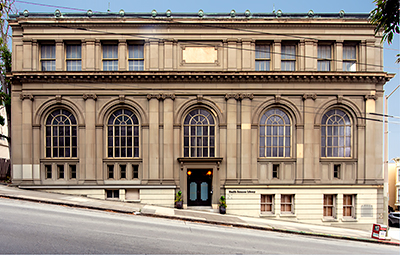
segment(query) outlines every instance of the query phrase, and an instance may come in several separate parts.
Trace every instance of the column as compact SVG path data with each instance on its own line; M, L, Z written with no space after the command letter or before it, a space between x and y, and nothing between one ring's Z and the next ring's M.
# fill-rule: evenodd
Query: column
M252 155L251 152L251 140L252 142L251 135L251 100L253 97L253 95L249 94L245 95L241 96L244 97L241 101L241 183L252 183L251 162Z
M364 40L360 42L359 47L359 65L360 69L359 71L365 72L367 67L366 64L366 41Z
M85 55L82 54L83 58L84 60L85 58L85 65L82 66L82 69L88 71L94 71L95 69L95 64L96 58L95 53L96 55L95 46L95 40L93 39L86 39L85 44L82 46L85 46L85 51L84 49L82 53L85 52ZM83 56L87 55L86 56L86 57Z
M300 71L304 71L305 69L305 40L300 40L299 44L298 56L299 54L298 61L298 70Z
M237 71L237 41L235 40L229 40L227 41L228 47L228 71Z
M164 133L163 138L164 138L163 145L163 154L164 158L163 171L163 183L166 182L173 184L173 170L174 156L173 152L174 146L174 142L173 113L173 102L174 96L172 95L169 97L164 99L164 113L163 119L164 123L163 128Z
M172 71L173 69L173 42L171 41L165 41L164 44L164 70L167 71Z
M366 40L366 71L375 71L379 69L375 66L378 65L379 65L379 61L380 57L378 58L376 58L375 53L377 50L379 53L379 49L377 48L375 48L375 40Z
M25 182L26 180L32 181L33 177L33 169L32 165L33 161L32 160L33 152L32 121L32 107L33 95L21 95L22 105L22 178Z
M305 40L305 71L313 71L317 70L317 41L315 40Z
M95 63L94 70L103 70L102 57L102 45L100 40L96 39L95 42L94 63Z
M281 40L275 40L273 44L273 47L272 52L274 52L274 54L271 54L272 60L272 65L271 71L280 71L281 69Z
M95 94L83 94L83 98L85 101L85 114L86 118L85 123L86 124L85 131L85 157L85 183L89 183L93 184L96 183L96 164L95 166L96 160L96 129L95 124L96 120L95 115L96 114L95 109L97 97Z
M226 95L227 102L227 139L226 137L227 145L227 149L226 147L227 155L226 159L227 163L227 173L226 178L227 183L238 183L237 164L237 104L236 100L233 95Z
M118 65L119 71L126 71L127 69L127 55L128 53L127 48L127 44L126 40L124 40L120 39L118 45Z
M159 102L157 98L150 97L150 99L148 95L149 101L149 150L148 154L149 162L149 182L159 183L159 151L160 153L159 146Z
M159 62L158 64L159 58L159 41L157 40L150 40L149 51L149 63L150 71L155 71L159 70Z
M32 71L38 71L40 69L39 66L39 57L38 53L39 53L37 40L33 40L32 45Z
M255 47L252 48L251 40L243 40L242 43L242 70L244 71L248 71L256 69L251 67L255 64L253 64L255 61L255 55L253 52L255 49Z
M64 44L62 40L56 40L56 71L63 71L64 69L65 56L64 49Z
M335 71L341 72L342 70L343 72L343 41L336 41L335 45L336 45L335 57L333 58L337 61L335 63L336 67Z
M33 179L36 184L40 184L40 159L41 157L40 152L41 142L43 141L40 137L41 133L40 132L40 124L38 125L33 125L33 138L32 143L33 143L32 147L33 157L32 155L33 171Z
M319 170L319 164L315 162L319 162L319 156L320 154L318 150L320 141L319 132L314 132L314 117L315 101L317 96L314 94L306 94L303 96L304 104L303 114L304 118L304 143L303 147L304 155L304 183L316 183L319 175L318 168Z
M32 40L30 39L24 39L23 42L23 71L31 71L32 69Z

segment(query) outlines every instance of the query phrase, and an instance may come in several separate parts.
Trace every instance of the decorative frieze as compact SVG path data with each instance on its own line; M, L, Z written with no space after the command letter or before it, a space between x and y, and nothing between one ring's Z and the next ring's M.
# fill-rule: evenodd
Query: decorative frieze
M22 101L26 99L28 99L32 101L34 100L34 96L31 94L20 94L20 98Z
M255 96L251 93L233 93L231 94L227 94L225 95L225 99L227 100L231 98L233 98L237 100L242 100L246 98L250 99L251 101L254 97Z
M160 93L156 94L149 94L147 95L147 99L150 100L153 98L160 100L165 100L167 98L171 98L169 99L175 100L175 95L171 93Z
M86 102L87 99L92 99L96 101L97 99L97 95L93 94L83 94L83 98Z

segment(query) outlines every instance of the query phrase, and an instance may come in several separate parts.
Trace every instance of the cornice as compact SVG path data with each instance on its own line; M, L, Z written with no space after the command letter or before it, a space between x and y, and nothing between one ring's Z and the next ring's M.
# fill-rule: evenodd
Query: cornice
M296 72L292 73L282 72L185 72L165 72L161 71L147 72L132 72L128 71L114 72L37 72L31 71L29 72L16 72L8 73L7 76L13 83L74 83L78 82L83 83L107 83L111 82L116 83L134 82L135 83L168 83L172 82L177 83L264 83L289 83L293 82L300 83L368 83L383 84L390 80L395 75L382 72L362 72L346 73L332 72L328 73L324 72Z

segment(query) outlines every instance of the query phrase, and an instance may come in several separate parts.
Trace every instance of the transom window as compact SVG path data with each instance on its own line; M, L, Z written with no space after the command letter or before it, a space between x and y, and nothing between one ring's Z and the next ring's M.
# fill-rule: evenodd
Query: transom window
M195 109L190 112L186 117L184 121L184 157L215 157L215 122L213 117L211 113L204 109Z
M270 69L270 45L260 44L255 46L256 51L255 54L255 70L258 71L269 71Z
M287 114L283 111L277 108L273 108L266 111L261 118L260 123L260 142L259 157L290 157L291 137L291 123L289 118Z
M138 119L135 114L131 111L127 109L119 109L112 114L109 119L107 128L108 132L108 150L107 155L111 158L126 158L139 157L139 123Z
M67 110L59 109L54 111L47 117L45 130L46 140L45 144L46 150L46 157L51 158L66 158L77 157L77 122L75 117L72 113Z
M117 71L118 69L118 45L103 45L103 71Z
M129 45L128 50L129 70L132 71L140 71L144 70L144 46L142 45Z
M352 127L350 118L345 112L339 109L332 109L325 113L323 116L321 124L321 157L351 157L351 131Z
M67 71L81 71L81 45L67 45L66 48L66 65Z
M44 71L55 71L56 59L55 49L55 45L53 44L50 44L46 45L42 45L41 48L41 70Z

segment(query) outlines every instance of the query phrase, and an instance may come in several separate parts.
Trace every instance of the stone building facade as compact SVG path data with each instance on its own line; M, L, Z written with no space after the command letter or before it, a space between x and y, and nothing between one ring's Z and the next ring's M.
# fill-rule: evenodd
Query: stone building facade
M54 13L31 13L27 11L11 17L9 22L13 29L12 90L12 172L13 184L26 188L161 205L173 207L176 192L181 189L185 207L203 206L217 208L220 195L227 196L227 213L327 224L369 224L381 220L383 210L382 141L382 124L371 120L369 113L382 113L383 86L393 75L383 72L383 59L379 36L374 36L374 27L368 23L367 14L316 14L252 13L208 14L203 12L188 14L166 12L146 14L126 13L122 10L118 13L62 13L58 11Z

